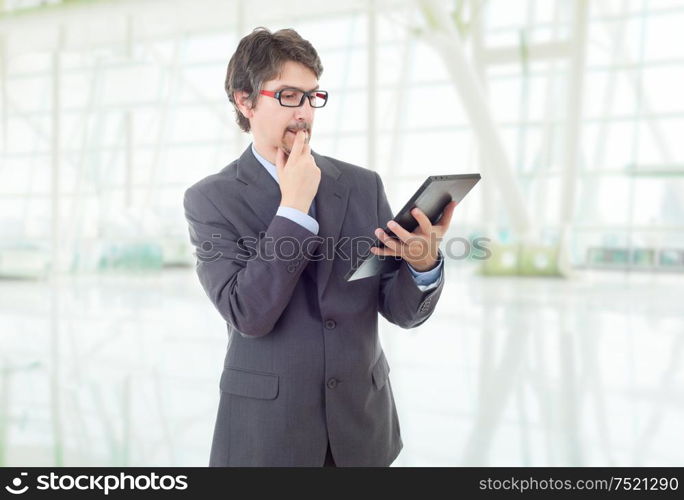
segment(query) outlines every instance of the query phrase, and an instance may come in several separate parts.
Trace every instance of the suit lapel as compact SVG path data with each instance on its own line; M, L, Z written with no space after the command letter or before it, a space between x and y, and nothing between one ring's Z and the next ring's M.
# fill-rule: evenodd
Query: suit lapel
M349 195L349 187L339 169L328 159L312 152L317 165L322 173L318 191L315 197L317 220L319 224L319 235L324 239L323 246L328 242L327 258L318 262L317 271L317 280L319 301L321 301L333 267L335 255L332 253L340 235L342 223L346 215Z
M312 152L317 165L321 170L321 179L315 199L317 220L319 225L319 236L332 243L328 243L328 258L318 262L316 279L318 287L319 300L321 300L331 273L334 261L334 247L339 237L343 220L346 214L349 194L349 188L339 169L328 159ZM279 185L253 155L250 144L243 153L237 163L237 179L245 185L242 193L245 203L261 222L265 230L270 224L277 211L281 198Z
M266 169L260 164L252 152L250 144L239 159L237 166L237 179L245 185L242 191L243 198L245 202L256 216L262 222L264 231L269 226L277 210L280 203L281 197L280 189L277 182L273 179Z

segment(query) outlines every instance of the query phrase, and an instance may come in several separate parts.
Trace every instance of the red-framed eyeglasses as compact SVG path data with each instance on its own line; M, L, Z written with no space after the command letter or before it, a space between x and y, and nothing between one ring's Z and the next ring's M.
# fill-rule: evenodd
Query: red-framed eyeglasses
M318 90L318 89L307 92L294 88L285 88L277 91L273 91L261 90L259 94L275 98L278 100L281 106L288 107L301 107L304 103L304 99L308 97L310 104L313 108L320 108L326 105L328 96L328 92L323 90Z

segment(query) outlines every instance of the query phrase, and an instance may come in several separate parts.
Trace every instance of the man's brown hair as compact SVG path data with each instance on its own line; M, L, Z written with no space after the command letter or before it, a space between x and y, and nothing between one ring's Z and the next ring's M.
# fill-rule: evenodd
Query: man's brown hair
M284 63L288 61L294 61L302 64L308 68L319 78L323 71L323 67L316 51L310 42L303 39L294 29L282 29L273 33L263 27L257 27L249 34L241 39L235 52L231 58L228 65L225 83L225 89L231 102L235 108L237 123L244 132L250 132L250 122L237 108L233 92L245 91L249 94L247 100L250 106L254 106L262 86L264 82L274 79L278 76Z

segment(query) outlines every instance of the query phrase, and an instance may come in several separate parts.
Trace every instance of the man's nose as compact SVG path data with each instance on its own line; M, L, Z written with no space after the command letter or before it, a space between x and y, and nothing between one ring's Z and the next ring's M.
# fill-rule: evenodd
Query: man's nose
M295 108L295 118L298 120L303 120L309 122L313 116L314 108L312 107L308 98L306 98L302 106Z

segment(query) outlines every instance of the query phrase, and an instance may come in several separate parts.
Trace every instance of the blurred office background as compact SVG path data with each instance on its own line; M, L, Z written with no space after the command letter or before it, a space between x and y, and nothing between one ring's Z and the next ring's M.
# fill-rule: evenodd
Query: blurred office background
M447 238L489 238L490 259L463 258L464 243L453 245L446 266L447 284L432 319L410 332L381 320L381 337L389 360L405 446L395 465L585 466L681 465L684 458L684 306L684 0L574 0L176 1L58 1L0 0L0 465L206 466L218 401L218 385L226 343L225 325L198 284L181 199L185 188L233 161L251 140L237 128L223 88L226 65L240 38L257 26L295 28L318 49L325 69L320 84L331 93L329 104L317 112L312 145L315 151L379 171L395 211L429 174L481 172L483 180L458 207Z

